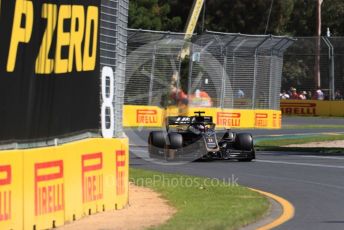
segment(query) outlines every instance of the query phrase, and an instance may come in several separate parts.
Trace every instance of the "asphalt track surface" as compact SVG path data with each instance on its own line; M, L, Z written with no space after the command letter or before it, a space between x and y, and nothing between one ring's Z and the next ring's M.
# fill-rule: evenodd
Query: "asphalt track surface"
M247 162L225 161L197 162L190 162L183 164L176 164L172 165L163 161L150 160L146 149L148 130L127 130L126 134L130 137L131 165L133 167L156 170L164 172L179 173L191 175L222 179L229 181L235 179L239 184L272 193L280 196L286 199L294 205L295 209L295 214L294 218L275 229L304 230L302 229L327 230L344 230L344 155L329 156L307 153L258 152L256 161L248 163ZM344 130L332 128L333 129L299 130L288 130L269 131L253 130L255 138L267 138L271 135L293 135L297 134L316 135L321 135L322 132L331 133L344 132ZM344 119L302 118L288 118L284 120L284 124L304 124L336 124L340 125L344 124Z

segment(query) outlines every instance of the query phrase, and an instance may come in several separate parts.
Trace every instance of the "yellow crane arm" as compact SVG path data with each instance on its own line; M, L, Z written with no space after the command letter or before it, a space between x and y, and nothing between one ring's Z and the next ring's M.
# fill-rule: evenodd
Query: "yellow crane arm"
M203 6L205 0L194 0L193 5L188 18L185 29L185 33L184 40L187 40L191 38L193 34ZM180 88L179 84L180 80L180 73L177 71L175 71L172 76L171 86L175 86L179 91ZM190 48L188 43L186 42L184 45L183 49L181 51L178 56L183 60L190 52ZM178 112L181 114L184 114L182 113Z
M193 5L188 18L185 30L185 33L184 40L187 40L191 38L193 34L203 6L205 0L194 0ZM189 55L190 51L190 46L189 48L187 44L182 51L181 50L180 56L183 60L185 57L185 56Z
M192 35L194 31L196 26L205 0L194 0L193 7L192 5L192 9L190 12L186 26L185 31L185 39L189 39Z

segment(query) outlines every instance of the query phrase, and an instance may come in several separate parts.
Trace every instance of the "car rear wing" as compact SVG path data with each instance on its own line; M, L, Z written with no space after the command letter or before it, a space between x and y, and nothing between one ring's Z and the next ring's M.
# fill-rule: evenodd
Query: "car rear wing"
M170 125L176 125L191 124L191 117L183 116L171 116L166 120L168 120L167 124Z
M196 123L203 123L207 124L209 123L213 123L213 117L211 116L197 116L193 117L193 122Z
M197 123L205 123L205 124L209 123L213 123L213 118L210 116L194 116L190 117L186 116L169 116L167 120L167 125L183 125Z

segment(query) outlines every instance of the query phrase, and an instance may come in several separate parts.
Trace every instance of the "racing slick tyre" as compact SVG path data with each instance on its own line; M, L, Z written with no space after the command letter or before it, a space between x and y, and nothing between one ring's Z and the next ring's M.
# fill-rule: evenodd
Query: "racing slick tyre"
M236 135L235 145L238 150L249 151L254 151L253 143L253 139L251 135L252 134L244 133L240 133Z
M150 132L148 140L148 150L150 158L159 156L160 155L159 152L164 152L164 151L166 144L166 137L163 131L153 131L151 132ZM163 157L165 155L163 154L162 154Z
M171 149L179 149L183 147L183 136L181 134L177 133L169 133L168 135L170 144L169 147Z
M254 158L255 160L255 152L253 144L253 139L251 134L245 133L239 133L241 134L237 134L235 144L237 149L244 151L251 151L251 152L248 157L243 159L239 159L240 162L251 162Z
M254 158L255 160L255 151L253 150L251 154L246 158L242 159L240 159L237 161L244 162L251 162Z

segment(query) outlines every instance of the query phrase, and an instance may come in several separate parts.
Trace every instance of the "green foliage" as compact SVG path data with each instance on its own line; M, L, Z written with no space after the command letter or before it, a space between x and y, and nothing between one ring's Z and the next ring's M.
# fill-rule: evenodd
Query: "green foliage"
M344 135L333 135L311 136L299 136L297 135L293 137L276 137L267 139L263 139L257 140L256 145L255 143L256 150L263 151L279 151L304 152L321 153L326 154L343 154L343 148L338 148L316 147L285 147L286 145L297 144L304 144L314 142L322 142L329 141L344 140ZM321 128L321 126L312 126L314 127L306 126L297 126L298 129L310 128L314 129Z
M322 6L322 20L323 18L322 27L322 31L324 35L326 31L327 26L328 27L329 27L333 36L343 36L344 34L344 1L342 0L325 0Z
M264 34L267 23L271 0L206 0L206 7L205 28L210 30L237 33L260 34ZM194 0L130 0L129 19L129 27L134 28L174 31L184 31L191 8ZM279 35L304 36L314 36L316 28L316 0L274 0L268 29L267 33ZM330 28L332 33L337 36L344 35L344 0L324 0L322 7L322 32L325 36L327 26ZM201 15L195 32L201 32L202 15Z
M130 0L129 13L129 27L131 28L157 30L169 30L173 31L178 29L182 23L181 17L170 17L166 16L170 13L170 5L167 3L161 3L157 0Z
M288 34L296 36L313 36L315 35L316 27L316 6L315 1L308 1L292 0L294 1L294 5L293 10L292 10L288 21L286 25L286 30Z
M323 135L321 136L298 136L286 138L284 137L275 138L271 138L267 140L257 140L256 146L259 147L263 147L270 146L279 147L287 145L296 144L302 144L314 142L334 141L339 140L344 140L344 135Z
M229 1L207 0L207 12L206 27L211 30L230 32L236 32L254 34L264 34L267 23L271 2L266 0L233 0ZM285 26L287 23L293 8L293 0L277 1L274 1L268 30L266 31L269 33L280 34L285 33Z

